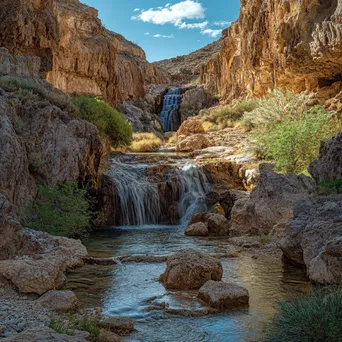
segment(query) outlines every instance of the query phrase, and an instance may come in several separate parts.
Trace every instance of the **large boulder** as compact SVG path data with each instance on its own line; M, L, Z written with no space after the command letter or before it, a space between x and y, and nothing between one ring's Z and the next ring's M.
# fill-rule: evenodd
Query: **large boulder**
M225 310L233 308L237 306L248 305L249 301L249 295L248 290L243 287L233 284L228 283L221 281L209 281L200 288L198 295L198 299L199 298L209 305L209 306L219 310Z
M78 300L75 294L71 291L59 291L51 290L46 293L37 300L40 305L53 311L60 312L67 312L76 310L79 306Z
M202 134L196 134L184 138L179 140L177 143L177 151L182 152L191 152L196 150L200 150L209 146L210 146L210 143L206 136Z
M189 225L185 231L185 235L200 236L205 236L209 235L216 236L223 236L229 234L230 226L227 219L224 215L216 213L208 212L204 212L202 213L197 213L193 215Z
M331 139L325 142L323 142L321 146L318 160L312 162L309 168L309 171L317 183L320 183L321 181L328 180L332 181L342 177L342 132L341 132Z
M342 255L342 196L324 197L311 200L302 201L296 204L294 212L294 218L287 226L284 234L284 238L280 241L280 246L284 254L285 260L294 264L306 267L309 277L315 282L325 284L342 283L342 269L341 265Z
M160 276L160 280L164 283L165 287L169 289L177 289L181 290L194 289L198 289L209 280L214 280L218 281L222 279L223 270L221 262L208 254L203 252L199 252L189 248L179 251L168 258L166 271Z
M192 118L194 119L189 119L183 122L178 131L177 132L177 136L182 136L187 137L191 135L200 133L204 133L204 130L203 125L201 119L197 118Z
M316 185L312 179L304 175L287 174L285 175L273 172L271 164L263 164L259 166L260 172L260 180L258 184L251 193L249 198L244 198L236 202L232 210L231 217L231 221L232 225L231 230L232 235L257 234L270 234L276 241L281 238L286 225L293 217L293 209L295 204L299 201L308 199L312 196L316 195Z
M228 221L224 215L220 214L210 214L209 218L208 219L208 229L209 235L221 236L228 235L229 233L230 227Z
M190 236L208 236L209 234L208 230L208 226L206 223L202 222L199 222L191 224L186 228L185 233L185 235Z
M14 258L0 261L0 274L18 288L21 293L31 293L42 294L50 290L60 289L64 284L66 279L65 272L69 269L83 265L83 258L87 256L87 251L80 241L61 237L53 237L48 234L25 229L17 237L20 241L21 248L16 251L17 256Z

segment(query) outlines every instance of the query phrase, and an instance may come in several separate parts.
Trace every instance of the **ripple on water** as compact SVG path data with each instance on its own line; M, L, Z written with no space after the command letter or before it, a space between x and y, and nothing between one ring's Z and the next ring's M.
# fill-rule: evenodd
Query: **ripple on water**
M157 281L165 269L165 263L126 263L113 266L99 266L87 265L83 268L74 270L69 274L67 287L74 290L83 304L89 307L102 306L108 315L130 316L136 320L136 332L125 340L127 341L160 342L194 342L203 341L207 342L256 341L261 337L264 326L274 314L274 307L278 299L287 299L295 294L308 290L309 286L295 283L308 280L302 271L283 265L280 260L269 256L260 256L257 260L247 256L221 260L224 270L224 280L236 283L246 287L250 293L250 308L238 310L224 314L218 314L201 317L181 317L165 314L161 307L167 304L169 308L180 309L188 308L201 309L203 305L195 298L193 293L169 292ZM183 248L194 248L212 253L228 253L232 248L225 239L211 239L186 237L183 233L184 228L173 226L146 226L142 227L124 227L97 231L92 237L87 246L92 256L108 257L133 254L166 255Z

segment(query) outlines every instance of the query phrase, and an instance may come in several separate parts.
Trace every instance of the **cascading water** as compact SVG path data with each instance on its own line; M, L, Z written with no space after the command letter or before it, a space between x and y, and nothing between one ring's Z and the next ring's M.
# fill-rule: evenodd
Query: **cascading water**
M141 164L129 164L123 163L118 160L113 159L111 168L108 173L112 180L115 186L116 193L119 199L120 205L120 220L122 225L138 225L157 224L160 216L160 206L158 188L156 184L150 182L146 175L146 170L148 165Z
M180 127L181 121L179 110L181 103L182 98L181 91L182 88L175 88L169 90L164 97L163 104L162 113L161 111L160 118L165 132L175 131Z
M194 213L203 212L207 210L207 206L205 202L205 198L207 194L211 189L211 185L204 171L202 166L190 163L188 163L178 168L178 174L180 181L180 189L179 194L178 209L181 219L180 221L181 225L186 225L190 221L192 216Z

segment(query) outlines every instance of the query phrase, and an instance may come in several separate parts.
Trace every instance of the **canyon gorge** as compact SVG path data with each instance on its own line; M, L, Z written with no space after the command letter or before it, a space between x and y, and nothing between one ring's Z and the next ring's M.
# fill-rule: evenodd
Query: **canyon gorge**
M241 0L240 18L223 31L221 38L198 51L150 64L142 47L105 28L98 16L98 11L76 0L0 0L0 340L9 341L203 341L265 341L265 330L277 313L277 302L291 300L297 294L305 296L319 286L339 289L342 282L342 134L341 130L342 58L341 0ZM271 154L255 146L262 135L278 139L277 133L294 123L296 127L319 118L308 128L289 136L293 139L300 135L309 140L323 127L327 127L314 143L305 140L299 156L287 169ZM35 229L34 223L43 225L50 220L64 226L63 217L53 209L61 206L68 215L77 210L87 217L85 234L66 237L57 230ZM106 114L115 116L117 121L110 122L97 115L102 108ZM284 159L285 140L273 147ZM116 134L129 142L114 144L110 137ZM77 199L86 198L85 208ZM76 214L69 220L79 222Z

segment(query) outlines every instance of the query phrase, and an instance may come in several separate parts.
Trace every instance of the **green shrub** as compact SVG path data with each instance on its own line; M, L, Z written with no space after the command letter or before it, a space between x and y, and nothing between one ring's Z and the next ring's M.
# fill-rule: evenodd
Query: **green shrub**
M324 192L326 192L329 194L337 194L342 193L342 178L339 178L335 180L328 180L322 181L319 185L319 189Z
M258 100L246 100L234 105L219 107L203 112L205 113L201 121L209 122L213 124L218 126L219 129L223 129L227 127L233 126L234 123L242 119L245 113L251 112L251 111L255 110L258 104Z
M334 133L334 129L337 125L334 119L334 113L325 111L324 107L316 106L302 113L299 118L295 120L292 116L284 117L282 122L255 129L252 135L254 139L254 152L259 158L263 158L274 161L276 165L275 170L282 172L292 172L299 173L305 171L313 160L317 159L321 141L331 137Z
M47 232L53 235L77 238L83 238L87 235L93 215L91 208L92 204L86 189L78 187L77 181L67 181L56 186L48 187L38 186L38 193L37 198L32 204L28 205L23 220L23 224L28 227L37 230Z
M18 90L22 88L22 89L31 90L36 90L39 86L37 82L32 78L29 77L27 78L16 76L1 76L0 79L0 88L1 88L6 91L13 92Z
M50 315L49 319L46 323L47 326L57 332L57 333L69 335L75 335L74 330L82 331L86 331L90 334L89 339L90 341L97 342L101 341L105 342L107 340L101 337L101 329L98 325L98 322L101 318L97 315L92 316L87 313L83 313L82 315L69 314L65 315L58 315L54 314Z
M132 126L119 112L106 103L98 99L86 96L74 97L73 103L77 106L79 110L77 115L81 119L86 120L96 125L102 135L109 137L110 141L113 146L128 145L132 142Z
M342 288L336 288L328 290L321 289L312 291L307 297L298 298L292 301L279 303L278 307L278 311L267 330L265 342L297 342L301 341L320 342L342 342Z
M256 108L251 111L245 112L242 122L245 127L250 130L254 128L262 127L266 130L276 124L278 124L286 120L297 120L303 118L307 109L307 104L309 100L308 96L304 94L296 94L292 92L276 89L270 91L268 95L264 98L257 100Z

